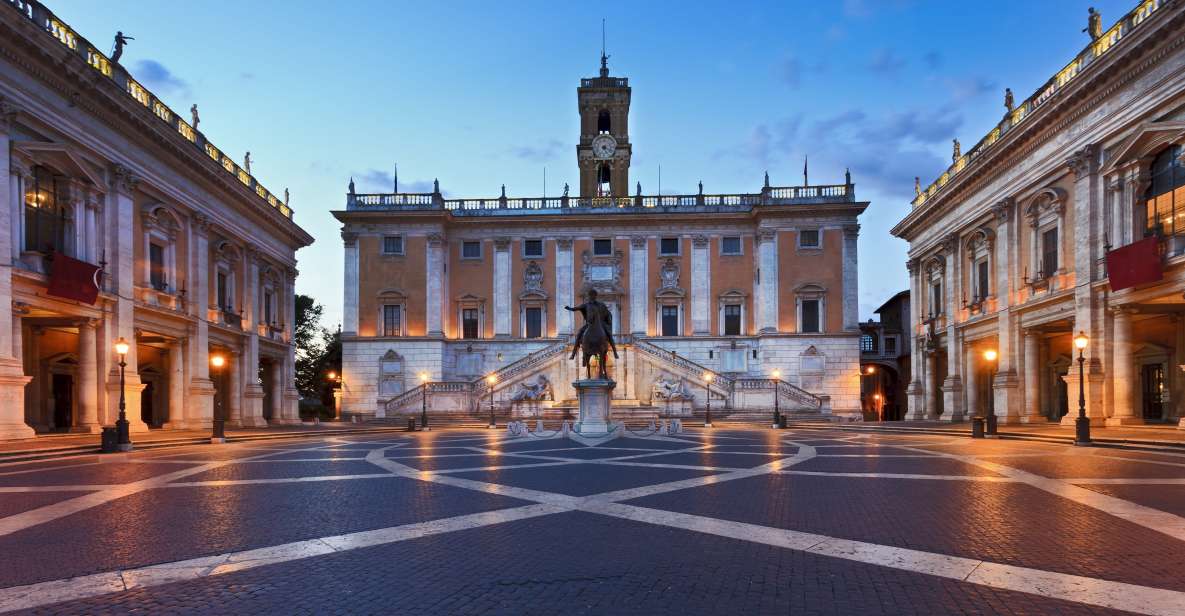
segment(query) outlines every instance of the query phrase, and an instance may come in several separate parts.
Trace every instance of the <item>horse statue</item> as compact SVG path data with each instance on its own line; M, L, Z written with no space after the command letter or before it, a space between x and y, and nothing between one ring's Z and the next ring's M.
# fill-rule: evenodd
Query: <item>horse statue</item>
M612 334L612 314L606 305L596 299L598 294L595 289L588 289L585 303L575 307L564 306L565 310L582 313L585 323L578 332L570 359L574 357L578 348L582 354L581 364L586 370L586 378L592 379L590 360L596 358L599 379L610 380L606 369L607 355L611 349L615 360L618 356Z

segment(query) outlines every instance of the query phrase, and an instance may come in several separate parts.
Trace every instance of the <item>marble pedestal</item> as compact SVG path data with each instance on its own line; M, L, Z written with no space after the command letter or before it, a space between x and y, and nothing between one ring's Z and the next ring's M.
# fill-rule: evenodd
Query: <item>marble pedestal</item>
M573 429L582 436L599 436L608 434L612 429L609 419L610 404L612 392L616 385L614 381L606 379L586 379L573 382L579 400L579 417Z

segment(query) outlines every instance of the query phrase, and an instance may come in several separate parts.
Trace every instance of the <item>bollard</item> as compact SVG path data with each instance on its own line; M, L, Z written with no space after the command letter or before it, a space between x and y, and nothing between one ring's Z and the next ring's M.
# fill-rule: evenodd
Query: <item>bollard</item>
M101 434L101 451L104 453L112 453L118 451L118 433L116 428L112 426L113 427L103 427Z
M984 438L985 424L985 418L976 416L972 418L971 433L972 438Z
M986 438L998 438L998 418L993 414L987 415L986 419L985 434Z
M407 431L412 432L416 431L416 422L415 418L409 417L407 421Z

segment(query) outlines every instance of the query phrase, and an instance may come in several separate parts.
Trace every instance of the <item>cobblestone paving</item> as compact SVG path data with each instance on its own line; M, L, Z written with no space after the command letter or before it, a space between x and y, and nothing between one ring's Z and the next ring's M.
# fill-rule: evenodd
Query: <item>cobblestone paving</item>
M283 614L384 613L431 614L1185 614L1185 453L1076 448L1032 442L978 441L946 435L863 434L820 428L692 430L678 437L620 438L589 448L568 439L508 438L502 430L325 436L298 441L201 446L0 466L0 612L51 614Z

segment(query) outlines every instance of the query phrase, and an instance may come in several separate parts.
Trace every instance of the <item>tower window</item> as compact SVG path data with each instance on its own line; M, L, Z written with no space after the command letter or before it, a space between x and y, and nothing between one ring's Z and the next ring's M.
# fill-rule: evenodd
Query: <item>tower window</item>
M523 246L523 253L525 257L543 257L543 240L537 239L529 239L524 241Z
M612 241L611 239L594 239L593 244L593 253L597 256L611 256L613 251Z
M466 241L462 243L462 259L481 259L481 242L477 241Z
M601 163L598 168L598 173L597 188L598 196L608 196L611 190L611 170L609 164Z
M598 134L607 134L611 132L611 117L608 110L603 109L598 113L597 130Z
M665 237L660 239L660 255L665 256L675 256L679 255L679 238L675 237Z

